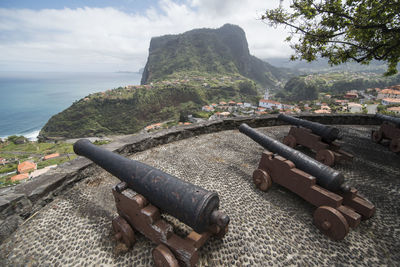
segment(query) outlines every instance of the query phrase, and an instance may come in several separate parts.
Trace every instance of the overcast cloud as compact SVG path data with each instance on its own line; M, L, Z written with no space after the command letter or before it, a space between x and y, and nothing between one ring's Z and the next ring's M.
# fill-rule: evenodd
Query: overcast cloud
M104 8L83 7L76 9L44 9L40 10L20 9L8 9L0 8L0 71L114 71L123 70L136 71L145 65L148 54L148 49L151 37L160 35L181 33L196 28L217 28L226 23L236 24L243 28L247 36L250 52L259 58L278 57L288 57L291 53L288 43L283 41L287 35L287 31L283 28L273 29L262 22L259 18L266 8L276 8L279 4L279 0L262 1L258 0L234 0L226 1L204 0L196 0L175 2L171 0L160 0L157 6L151 7L140 13L127 13L112 7Z

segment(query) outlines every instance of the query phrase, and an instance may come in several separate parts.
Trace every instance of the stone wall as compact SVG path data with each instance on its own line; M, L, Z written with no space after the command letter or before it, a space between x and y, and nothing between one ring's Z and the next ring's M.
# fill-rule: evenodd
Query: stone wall
M0 189L0 243L17 229L20 224L27 220L59 194L69 188L75 183L88 176L88 174L94 172L98 167L89 160L80 157L69 162L65 163L45 174L15 186L6 188ZM263 127L283 125L283 122L278 120L276 115L270 115L261 117L231 118L179 127L152 133L127 136L109 144L102 146L105 148L127 156L156 146L203 134L227 130L237 129L242 123L246 123L253 127ZM304 115L299 117L301 118L325 124L352 125L379 125L380 121L376 119L373 115L362 115L346 114L342 115L328 114L322 115Z

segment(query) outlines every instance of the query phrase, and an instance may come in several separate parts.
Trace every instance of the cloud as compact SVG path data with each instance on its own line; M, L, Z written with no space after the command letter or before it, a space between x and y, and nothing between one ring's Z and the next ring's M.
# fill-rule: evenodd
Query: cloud
M148 54L148 49L151 37L169 34L177 34L196 28L217 28L226 23L237 24L245 30L249 44L250 52L261 58L287 56L291 53L287 43L282 43L287 33L283 28L273 29L264 24L259 18L266 8L273 8L279 6L279 1L234 0L230 1L196 0L185 1L160 0L157 7L150 7L143 13L128 13L112 7L105 8L49 9L38 10L20 9L0 9L0 70L38 70L47 71L51 70L64 71L102 71L137 70L145 65Z

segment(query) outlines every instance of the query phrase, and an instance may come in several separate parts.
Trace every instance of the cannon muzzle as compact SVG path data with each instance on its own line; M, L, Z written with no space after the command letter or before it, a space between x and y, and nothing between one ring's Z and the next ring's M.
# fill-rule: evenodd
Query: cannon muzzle
M344 177L342 174L304 154L285 145L280 142L260 133L247 125L248 124L240 124L239 131L245 134L262 146L266 149L272 152L280 155L291 161L295 164L297 168L306 172L315 177L317 184L331 191L345 190L342 185L344 181Z
M320 136L321 136L322 140L328 143L331 143L337 139L341 139L340 131L337 128L328 126L315 122L313 122L297 118L283 114L278 115L278 119L282 120L289 123L293 125L301 126L309 129L314 133Z
M120 155L94 145L88 139L80 139L74 145L74 150L76 154L86 157L127 184L129 188L144 196L151 203L159 208L163 211L175 217L192 228L199 233L206 231L210 226L216 224L222 227L226 226L229 222L229 217L222 212L218 210L219 204L219 198L217 193L208 191L200 187L187 182L183 181L178 178L163 172L155 168L140 162L128 159Z

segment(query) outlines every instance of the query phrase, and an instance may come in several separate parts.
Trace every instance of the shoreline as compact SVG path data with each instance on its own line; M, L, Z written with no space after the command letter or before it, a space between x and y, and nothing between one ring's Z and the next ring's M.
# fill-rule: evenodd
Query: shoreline
M41 129L39 129L37 130L32 131L25 133L19 133L13 134L2 136L0 136L0 139L3 140L7 139L10 136L16 135L19 136L23 136L29 140L30 141L36 141L39 139L37 138Z

